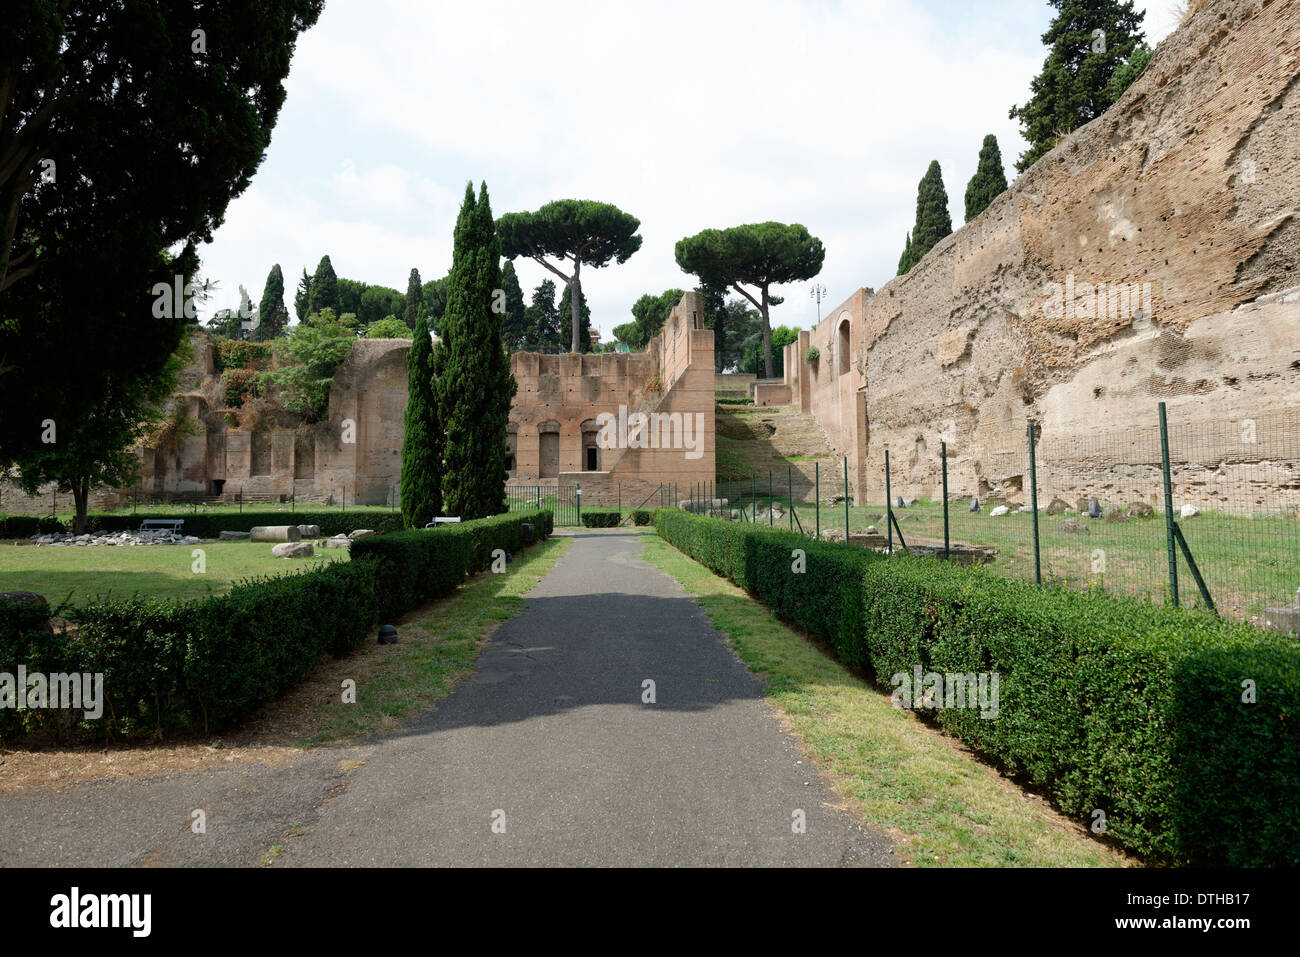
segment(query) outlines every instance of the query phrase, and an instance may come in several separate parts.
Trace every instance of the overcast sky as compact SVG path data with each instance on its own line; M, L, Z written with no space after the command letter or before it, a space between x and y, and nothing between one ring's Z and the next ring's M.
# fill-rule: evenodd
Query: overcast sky
M625 264L583 272L594 324L607 338L642 293L695 285L674 263L674 243L702 229L771 220L802 223L826 245L823 314L862 286L881 287L893 274L914 215L917 184L932 158L941 164L955 228L964 221L964 195L984 134L997 135L1009 181L1025 144L1007 110L1023 102L1046 53L1040 40L1053 12L1044 0L889 0L861 2L806 0L630 0L626 2L329 0L317 25L300 38L286 85L288 94L264 162L202 254L202 275L221 284L206 310L237 306L240 282L257 302L272 263L282 264L289 310L299 275L328 253L339 276L404 290L412 266L428 282L449 270L454 223L466 182L486 180L494 214L534 209L553 199L578 198L613 203L641 220L642 249ZM806 327L817 319L807 282L780 289L787 302L773 311L773 323ZM1138 1L1152 44L1173 31L1175 0ZM526 296L549 273L527 259L515 261Z

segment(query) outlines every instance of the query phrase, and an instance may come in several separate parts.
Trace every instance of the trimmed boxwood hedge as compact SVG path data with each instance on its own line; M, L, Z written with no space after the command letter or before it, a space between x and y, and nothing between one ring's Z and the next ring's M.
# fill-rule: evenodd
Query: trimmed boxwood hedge
M651 524L653 520L653 511L646 509L634 509L632 513L634 524L638 526L647 526Z
M225 594L182 603L136 597L100 599L64 613L76 628L72 632L52 631L42 614L19 602L0 599L0 671L14 674L21 663L31 672L104 673L105 718L81 727L96 734L134 736L174 730L219 730L300 683L326 653L342 656L365 640L376 620L410 610L424 601L450 593L467 576L488 566L494 548L516 551L524 544L524 523L534 525L533 540L553 530L550 512L514 513L437 529L367 537L353 542L351 560L284 576L243 580ZM9 740L39 726L52 712L0 709L0 739Z
M524 545L524 524L533 525L533 541L553 531L552 512L546 510L509 513L475 521L358 539L350 548L353 560L372 556L380 561L377 580L380 615L399 614L426 601L449 594L468 576L490 567L493 551L499 548L512 555Z
M620 510L604 508L584 508L581 513L581 522L584 527L595 528L608 528L617 527L620 523L622 518Z
M1105 812L1107 835L1146 857L1169 862L1240 866L1300 864L1300 665L1300 648L1292 639L1207 615L1100 593L1040 587L999 577L984 569L902 556L890 558L839 543L815 543L796 535L666 509L655 512L656 529L664 540L747 590L779 615L831 644L846 663L868 668L885 687L894 673L998 673L999 717L986 721L974 709L940 708L924 712L967 742L1051 793L1064 812L1090 822L1094 808ZM806 573L791 573L794 548L806 551ZM1257 703L1242 702L1245 680L1254 681Z
M9 515L0 517L0 539L9 539L28 538L37 534L45 534L58 533L66 531L64 525L55 518L47 516Z

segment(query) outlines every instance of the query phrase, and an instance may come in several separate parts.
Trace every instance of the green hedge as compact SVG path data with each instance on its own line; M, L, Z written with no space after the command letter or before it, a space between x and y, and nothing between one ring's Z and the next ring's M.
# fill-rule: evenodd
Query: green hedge
M77 719L88 732L134 736L177 730L219 730L295 686L316 666L323 654L344 655L365 640L377 620L402 613L429 599L448 594L469 574L486 568L496 547L513 553L525 544L523 524L534 525L533 541L553 528L549 511L506 515L441 528L367 537L353 542L351 560L289 575L240 581L226 594L183 603L141 598L102 598L65 613L76 628L71 633L50 631L43 615L18 602L0 601L0 672L15 673L20 663L30 672L100 673L104 674L105 718L92 723ZM8 740L52 721L53 712L0 709L0 738Z
M489 567L496 548L513 554L523 546L524 524L532 524L534 540L553 531L553 517L549 509L538 512L514 512L474 521L358 539L351 547L352 560L373 556L381 561L377 580L380 615L395 615L426 601L450 594L466 577Z
M1100 593L1039 587L998 577L987 570L898 555L890 559L843 544L825 543L669 509L656 511L656 528L666 541L740 585L778 614L830 643L846 663L869 668L883 686L897 673L991 673L999 675L998 718L987 721L974 709L938 708L924 713L1052 796L1063 811L1091 824L1094 809L1105 811L1108 835L1144 856L1169 862L1241 866L1300 864L1300 772L1300 649L1293 640L1213 617ZM804 547L808 566L804 575L791 574L790 550ZM1244 679L1255 681L1258 703L1242 703Z
M584 527L593 528L608 528L617 527L621 521L621 513L618 509L598 508L584 508L581 512L581 522Z
M635 526L647 526L651 524L653 520L653 511L645 509L636 509L631 512Z
M10 515L12 516L0 516L0 539L9 539L28 538L37 534L48 534L66 531L64 525L56 519L50 516Z

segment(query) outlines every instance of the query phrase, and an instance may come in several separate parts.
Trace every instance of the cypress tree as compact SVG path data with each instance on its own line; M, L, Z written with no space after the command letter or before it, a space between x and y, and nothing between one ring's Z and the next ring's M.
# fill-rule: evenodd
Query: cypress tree
M969 222L986 209L996 197L1006 190L1007 184L999 147L995 135L989 134L984 139L979 155L977 169L968 184L965 195L965 221Z
M907 234L903 251L900 257L897 273L897 275L903 275L908 272L913 264L912 255L912 242L910 230Z
M283 334L289 323L289 315L284 300L284 282L281 266L276 263L269 273L259 305L259 326L257 330L257 338L262 341L277 338Z
M501 275L501 288L504 294L504 304L505 310L501 317L502 321L502 336L503 344L509 353L527 348L529 333L525 304L521 287L512 261L507 260L502 266Z
M555 282L545 278L533 292L531 303L525 310L526 344L525 349L547 353L554 353L563 350L565 342L562 336L561 318L555 304Z
M418 269L412 268L409 275L407 290L404 303L404 309L402 317L408 328L415 329L418 317L423 312L423 288Z
M438 409L446 436L443 484L445 511L468 520L505 512L505 458L510 404L516 387L501 336L501 315L492 309L494 294L500 287L500 247L484 182L477 201L469 183L454 234L453 264L448 286L446 310L441 323L442 341L435 366Z
M338 313L340 308L339 293L336 275L329 256L325 255L321 259L311 283L309 302L309 313L316 313L325 308L329 308Z
M312 282L312 277L304 268L298 284L294 299L294 308L299 322L303 321L310 312L310 305Z
M1024 106L1012 106L1009 118L1019 119L1029 148L1015 164L1022 172L1054 147L1061 138L1095 118L1113 104L1149 61L1151 53L1141 28L1146 13L1135 9L1131 0L1047 0L1059 11L1041 40L1050 48L1042 70L1031 82L1031 97Z
M918 187L917 212L916 221L900 264L900 274L906 272L922 259L927 252L942 239L952 233L951 218L948 209L948 198L943 184L940 166L937 161L932 161Z
M580 353L589 353L591 348L590 339L590 311L584 294L579 290L580 304L579 347ZM566 284L559 303L558 310L559 315L563 317L571 316L572 309L571 302L571 284Z
M434 349L426 320L422 312L417 319L411 347L407 358L408 380L408 401L404 418L404 437L401 464L400 497L404 525L409 528L421 528L442 512L442 480L444 437L440 424L434 379Z

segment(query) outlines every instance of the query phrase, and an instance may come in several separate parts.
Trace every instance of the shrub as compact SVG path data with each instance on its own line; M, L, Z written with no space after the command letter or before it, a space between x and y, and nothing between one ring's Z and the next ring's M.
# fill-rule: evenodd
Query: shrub
M635 526L647 526L651 524L653 519L653 511L644 509L636 509L631 512Z
M9 600L0 601L0 670L15 674L18 663L30 671L104 674L105 714L93 729L99 733L135 736L180 729L216 730L229 725L293 687L315 667L323 654L344 655L364 641L377 618L402 613L426 600L448 594L469 574L490 564L492 549L519 550L525 521L550 533L551 513L527 511L441 528L367 537L353 543L351 560L278 577L243 580L226 594L184 603L138 598L102 598L66 613L77 630L55 632L31 606ZM49 713L0 709L0 734L8 739L40 726Z
M33 535L57 533L65 531L64 525L56 519L50 516L35 516L18 515L14 516L0 516L0 539L8 539L29 538Z
M820 352L818 348L814 346L810 346L805 353L805 362L808 364L816 364L820 357Z
M1300 648L1286 638L1209 616L1100 593L1039 587L998 577L985 569L946 564L929 558L883 557L843 544L813 543L795 536L666 509L655 512L656 529L672 545L740 585L783 617L829 642L847 664L869 667L883 685L898 673L992 673L1000 676L997 720L986 720L974 709L943 708L927 711L937 722L1051 794L1064 812L1090 821L1094 809L1105 811L1108 835L1140 854L1165 861L1239 865L1300 864L1300 823L1291 810L1300 803L1300 776L1294 772L1300 748ZM806 548L807 572L791 574L789 550ZM1256 683L1258 703L1242 703L1244 679Z
M514 512L479 520L359 539L351 547L353 561L366 557L374 557L381 563L376 578L380 612L383 617L399 614L426 601L450 594L466 577L490 567L493 551L498 548L508 553L518 552L523 543L523 524L534 525L535 537L550 531L551 512Z
M256 343L234 339L224 339L217 343L214 355L214 370L219 374L229 370L250 370L264 368L272 355L272 346L268 343Z
M613 509L592 508L588 509L584 508L581 513L581 522L584 527L593 528L606 528L617 527L621 521L621 514L619 510Z

